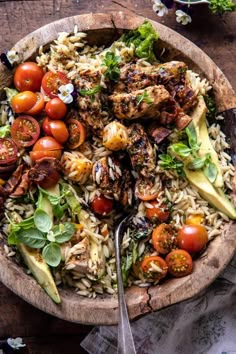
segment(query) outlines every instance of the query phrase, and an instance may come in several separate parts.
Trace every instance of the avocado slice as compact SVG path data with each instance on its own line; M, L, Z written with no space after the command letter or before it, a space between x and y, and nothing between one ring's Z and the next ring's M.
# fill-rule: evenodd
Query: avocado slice
M197 137L197 141L201 144L199 149L198 151L198 155L203 158L207 155L205 154L210 154L212 162L214 163L217 169L217 174L216 179L214 182L214 186L218 188L222 188L224 184L223 178L220 165L218 158L218 156L211 143L208 132L206 122L206 115L207 109L203 96L199 96L199 100L197 106L191 115L194 126L196 131Z
M61 302L59 294L55 283L49 268L48 266L42 257L42 256L38 250L30 248L25 245L21 243L17 246L23 258L25 263L31 271L33 275L39 284L46 292L53 301L58 304Z
M236 219L236 210L235 208L228 198L220 188L215 188L211 182L207 178L201 170L196 170L194 171L190 170L186 167L187 163L185 161L184 171L189 182L198 189L200 195L214 207L232 219Z

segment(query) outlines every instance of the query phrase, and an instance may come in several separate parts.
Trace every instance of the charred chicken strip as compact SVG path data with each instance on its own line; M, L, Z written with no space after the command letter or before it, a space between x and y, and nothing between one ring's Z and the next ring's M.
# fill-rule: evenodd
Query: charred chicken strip
M129 142L127 149L130 157L133 168L137 173L145 177L151 177L155 168L155 155L154 150L148 138L148 137L141 124L135 123L137 124L133 124L128 128Z
M150 86L145 89L141 90L137 90L130 93L120 93L114 94L109 97L112 103L114 113L117 118L124 119L135 119L143 117L148 118L157 118L160 114L160 108L170 99L170 95L166 89L161 85L157 86Z

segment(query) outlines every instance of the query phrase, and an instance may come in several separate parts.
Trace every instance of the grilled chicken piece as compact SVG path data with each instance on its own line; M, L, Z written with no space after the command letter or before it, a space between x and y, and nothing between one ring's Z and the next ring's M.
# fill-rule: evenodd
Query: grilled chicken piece
M79 119L85 124L86 128L90 130L95 134L101 136L103 128L103 124L101 118L101 114L102 110L100 86L101 82L101 74L99 71L87 69L80 73L80 77L76 80L76 85L79 94L77 99ZM93 90L97 91L93 95Z
M160 116L160 110L163 105L170 99L170 95L166 89L161 85L157 86L151 86L146 88L146 89L134 91L130 93L119 93L111 95L109 98L111 100L113 107L113 111L116 117L122 119L135 119L143 117L148 118L155 118Z
M174 80L177 82L181 80L181 75L187 71L187 66L184 62L176 61L172 61L163 64L146 66L142 66L136 63L124 65L121 69L121 73L119 82L115 85L114 90L116 92L123 92L127 91L129 92L135 90L146 88L146 87L161 84L167 84L169 81Z
M141 124L135 123L137 124L133 124L128 128L129 142L127 149L130 157L133 168L137 173L145 177L151 177L155 168L155 162L156 162L154 150L150 142L146 133L143 128Z
M123 205L131 204L132 202L131 179L131 175L127 169L121 169L121 165L118 160L114 159L115 158L111 156L107 156L109 157L104 157L97 161L96 162L93 167L93 179L96 184L103 194L118 201Z

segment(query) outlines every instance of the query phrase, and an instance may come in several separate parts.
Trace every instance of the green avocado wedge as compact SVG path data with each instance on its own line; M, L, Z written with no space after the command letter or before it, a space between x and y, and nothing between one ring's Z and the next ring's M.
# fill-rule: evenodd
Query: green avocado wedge
M21 243L17 246L23 258L25 263L32 273L34 277L40 285L54 302L58 304L61 302L59 294L55 283L49 268L44 260L38 250L30 248L25 245Z

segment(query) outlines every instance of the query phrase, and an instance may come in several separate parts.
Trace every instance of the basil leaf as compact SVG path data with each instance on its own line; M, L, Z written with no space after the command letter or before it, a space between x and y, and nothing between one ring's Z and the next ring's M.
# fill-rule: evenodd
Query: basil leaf
M187 166L188 169L191 170L197 170L202 169L205 164L206 161L205 158L194 158Z
M33 228L31 228L26 230L22 229L19 232L18 230L17 237L18 241L23 243L30 247L35 248L41 248L45 245L46 239L43 233L38 230L39 229Z
M204 173L205 175L211 183L214 183L216 179L218 173L217 168L215 164L211 162L209 162L204 169Z
M176 144L172 144L170 147L173 152L182 157L188 157L190 154L192 150L193 149L191 149L186 145L182 143L174 143Z
M16 231L12 231L8 236L8 239L7 240L9 245L14 245L18 244L17 234Z
M17 224L18 227L25 228L30 228L34 226L34 216L33 216L29 218L24 220Z
M64 214L64 210L68 208L68 204L67 203L63 205L59 204L54 206L53 208L53 212L54 216L58 219L61 219Z
M53 224L51 217L45 212L41 209L37 209L35 212L34 217L34 221L36 228L42 232L44 232L46 233L52 228Z
M63 243L71 239L71 238L74 234L76 230L75 225L71 223L67 222L63 223L65 224L60 224L55 226L53 229L53 230L56 240L57 243Z
M43 194L47 196L48 199L52 205L56 205L59 204L62 198L62 196L59 196L59 197L47 192L47 191L42 188L38 186L38 188Z
M50 243L44 247L42 252L42 256L48 265L55 267L59 265L61 260L61 252L60 247L58 244L54 243Z

